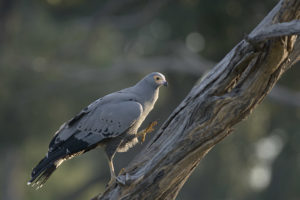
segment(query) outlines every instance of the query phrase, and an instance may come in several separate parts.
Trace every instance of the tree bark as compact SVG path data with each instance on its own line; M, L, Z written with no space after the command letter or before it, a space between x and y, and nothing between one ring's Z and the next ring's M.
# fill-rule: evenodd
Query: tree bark
M232 127L247 117L251 112L264 98L270 91L283 73L299 60L300 46L300 41L297 36L300 32L300 21L296 21L300 18L300 0L281 0L254 30L233 48L202 80L199 84L195 85L187 96L174 111L158 131L155 136L131 163L120 176L122 178L127 177L129 183L124 186L117 184L109 186L103 194L94 199L111 199L136 200L144 199L175 199L178 193L195 168L212 147L232 132Z

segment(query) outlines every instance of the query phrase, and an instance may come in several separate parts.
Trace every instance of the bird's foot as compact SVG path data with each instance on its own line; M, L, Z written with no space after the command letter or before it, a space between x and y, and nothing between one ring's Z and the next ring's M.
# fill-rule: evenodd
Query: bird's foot
M159 122L156 121L154 121L150 123L146 129L146 133L149 133L154 131L155 129L154 128L157 124Z
M146 134L154 131L155 129L153 128L157 125L157 121L154 121L150 123L147 128L144 129L138 133L138 136L142 137L141 138L141 139L142 144L145 140Z
M125 168L122 168L119 173L118 176L123 174L125 172Z
M124 186L128 185L132 183L134 181L128 173L123 173L125 174L119 175L116 179L116 181L119 185Z
M127 176L122 175L120 177L119 175L116 179L116 182L120 185L125 186L127 184L126 177Z
M107 183L105 187L107 188L113 186L116 182L116 177L114 176L115 177L111 177L110 181Z
M117 176L112 176L110 180L106 185L106 189L107 187L111 187L115 185L116 184L123 186L127 185L131 183L132 183L132 181L129 174L125 172L125 170L123 167L120 171L118 176L116 177Z
M125 184L126 186L127 181L125 181L129 178L126 176L128 176L126 172L125 173L125 168L122 168L119 173L118 176L117 178L116 176L116 182L119 184L124 186Z

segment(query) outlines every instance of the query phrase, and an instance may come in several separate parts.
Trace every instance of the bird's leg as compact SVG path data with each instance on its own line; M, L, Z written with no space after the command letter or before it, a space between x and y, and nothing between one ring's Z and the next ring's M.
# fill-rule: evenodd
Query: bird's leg
M110 180L107 185L108 186L113 185L111 184L115 183L116 179L116 175L115 175L113 163L112 158L113 157L109 158L108 157L108 162L110 170L110 174L111 176Z
M112 159L111 159L108 161L110 170L111 178L109 182L107 183L106 187L112 186L113 184L117 183L123 185L127 184L126 183L126 179L120 178L115 175L113 163ZM123 170L124 173L124 167L121 171Z
M114 169L113 160L114 156L119 145L121 141L122 140L113 140L113 141L106 145L105 150L107 156L109 168L110 168L110 173L111 177L109 182L108 182L107 186L110 186L116 182L116 177Z
M116 183L124 185L126 184L126 179L121 178L117 177L116 177L114 169L113 160L113 158L117 149L122 141L123 140L115 140L113 141L105 147L105 151L108 159L108 163L110 170L111 179L110 180L106 186L107 187L111 186Z
M154 129L153 127L157 125L157 121L154 121L150 123L147 128L144 129L137 133L137 137L141 137L141 142L144 142L145 140L146 134L151 132L155 130Z
M125 168L122 168L119 172L118 176L124 174L125 172Z

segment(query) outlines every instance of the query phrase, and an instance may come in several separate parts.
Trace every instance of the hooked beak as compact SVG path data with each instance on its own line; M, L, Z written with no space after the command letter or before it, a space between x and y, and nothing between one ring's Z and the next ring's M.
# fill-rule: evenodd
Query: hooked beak
M168 86L168 82L166 81L164 81L163 84L166 88Z

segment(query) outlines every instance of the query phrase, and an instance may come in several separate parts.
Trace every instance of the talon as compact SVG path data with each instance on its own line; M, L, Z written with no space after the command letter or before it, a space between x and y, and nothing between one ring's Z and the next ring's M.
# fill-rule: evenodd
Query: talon
M124 174L117 177L116 178L116 183L120 185L120 186L124 186L129 185L135 180L132 178L135 178L131 176L127 173Z
M145 140L146 134L154 131L156 129L152 128L157 125L157 121L154 121L150 123L147 128L144 129L138 133L138 136L142 137L141 138L141 139L142 144Z
M120 176L116 177L116 180L117 184L122 185L122 186L126 185L126 176Z
M119 173L118 176L119 176L125 172L125 168L122 168Z
M146 137L146 133L145 133L141 135L141 143L143 143L144 142Z
M149 125L146 129L146 133L149 133L155 130L156 129L152 128L156 126L158 122L156 121L154 121L150 124Z

